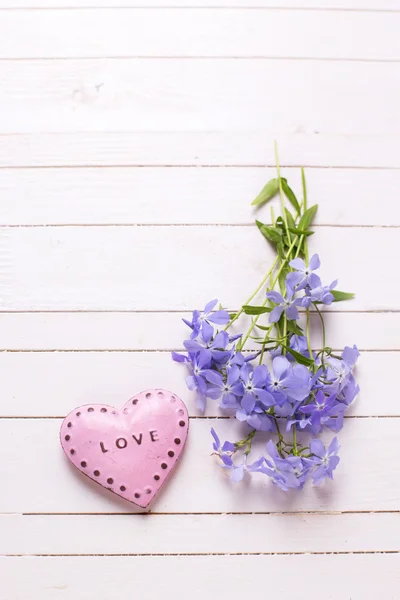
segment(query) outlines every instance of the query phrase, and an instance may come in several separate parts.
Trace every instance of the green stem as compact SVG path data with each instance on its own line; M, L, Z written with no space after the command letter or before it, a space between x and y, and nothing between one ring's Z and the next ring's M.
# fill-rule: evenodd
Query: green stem
M278 438L277 449L281 456L283 456L282 451L282 443L286 444L280 431L278 419L273 415L271 415L275 423L275 424L277 431Z
M296 242L296 237L292 243L287 252L284 259L283 259L280 267L270 287L273 289L285 265L290 257L291 252ZM252 321L252 323L249 329L240 346L240 350L242 350L249 337L255 326L260 316L261 315L257 315ZM261 306L265 307L268 301L267 297L263 302Z
M289 243L290 245L291 241L291 237L288 226L287 218L284 205L284 196L280 172L280 166L279 161L278 148L275 140L274 145L275 157L279 188L282 217L285 224L286 233L288 237Z
M236 446L235 452L241 448L247 445L247 447L245 451L245 454L249 454L251 450L252 442L256 432L256 430L254 430L250 432L250 433L247 437L239 442L235 442L235 448Z
M244 305L248 305L251 301L257 294L266 282L272 273L279 259L279 256L277 256L272 265L270 269L252 294L244 303ZM243 306L236 315L231 320L225 327L225 331L236 321L243 312Z
M294 424L293 429L293 455L296 456L297 454L297 435L296 424Z
M318 307L316 303L313 303L314 306L319 316L321 322L322 330L323 345L322 348L325 349L326 345L326 333L324 321L322 314Z
M310 334L310 312L308 308L306 311L306 333L308 348L310 356L311 360L313 356L311 345Z
M305 176L304 169L302 166L301 171L302 184L303 196L303 203L304 213L307 209L307 192L306 181ZM305 239L304 244L304 254L306 262L307 265L308 263L308 248L307 239ZM302 246L302 242L299 246L301 248Z
M261 352L260 357L259 363L261 366L263 358L263 357L265 350L265 346L269 337L269 335L274 326L274 324L272 324L268 329L265 334Z
M286 349L287 325L287 317L285 312L284 317L283 330L283 334L282 338L283 338L285 342L285 346L283 348L283 355L286 355Z

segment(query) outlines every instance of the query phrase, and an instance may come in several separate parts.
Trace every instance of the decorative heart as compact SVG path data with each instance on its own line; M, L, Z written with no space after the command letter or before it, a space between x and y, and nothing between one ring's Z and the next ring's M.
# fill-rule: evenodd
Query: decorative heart
M60 432L61 445L68 458L82 473L114 493L143 508L147 507L168 478L183 450L187 437L189 420L185 404L174 394L165 390L151 389L134 396L119 411L110 406L97 404L85 405L72 411L63 421Z

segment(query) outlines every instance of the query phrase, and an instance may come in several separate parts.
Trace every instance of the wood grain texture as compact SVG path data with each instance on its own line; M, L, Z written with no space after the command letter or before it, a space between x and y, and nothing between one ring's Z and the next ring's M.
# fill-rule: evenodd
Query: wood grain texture
M100 312L96 313L76 312L44 313L0 313L0 321L3 333L0 350L23 351L56 351L60 350L79 351L160 351L183 350L183 340L187 338L189 329L182 322L182 318L190 318L192 313L174 312ZM324 314L327 336L330 346L336 350L340 350L346 345L352 346L355 339L361 351L399 351L398 331L400 326L400 312L377 313L333 312L328 309ZM319 349L322 341L319 317L312 312L311 321L312 343ZM251 317L245 316L232 326L232 333L247 331ZM259 347L251 338L245 347L253 350ZM259 323L264 325L269 317L261 317ZM303 324L305 314L301 313L300 323ZM351 307L351 301L346 306Z
M272 248L254 227L209 226L205 227L127 227L5 228L0 231L1 247L3 253L3 269L0 273L0 292L3 297L3 310L102 310L181 310L197 308L213 297L218 297L227 308L236 309L245 301L245 297L261 281L274 257ZM395 272L398 257L393 253L388 254L387 248L396 248L399 241L398 229L342 229L339 246L337 228L318 228L318 233L310 239L310 253L318 251L322 261L321 277L330 282L340 274L340 289L348 291L357 290L357 297L349 303L337 303L337 310L396 310L398 306L399 281L395 277L387 278L387 272ZM233 256L235 259L235 277L230 276ZM374 287L370 285L370 272L374 272ZM153 285L157 285L157 293L148 293Z
M257 132L149 132L130 132L128 126L121 132L40 133L0 135L0 167L34 167L139 166L273 166L275 162L273 150L273 136L267 136ZM371 134L347 135L340 132L322 135L317 133L307 134L297 133L277 136L283 166L382 168L400 169L400 136L396 134Z
M398 110L400 91L397 85L400 75L400 63L276 60L195 59L128 59L1 61L0 133L57 132L122 132L126 131L157 132L251 131L278 138L285 134L328 134L334 133L361 135L392 134L400 133L400 118ZM271 84L274 80L280 82L271 95ZM280 80L282 71L287 75Z
M243 598L268 594L281 600L306 599L398 600L400 562L399 407L392 383L399 357L400 306L397 261L399 246L400 122L399 118L400 6L397 0L176 0L119 0L0 0L0 373L2 400L0 411L0 516L0 556L0 569L0 600L77 600L107 600L128 595L148 600L159 598ZM362 351L356 375L362 390L339 435L341 461L332 483L295 494L283 494L259 476L234 486L212 457L210 429L213 425L225 440L243 436L245 429L222 416L212 402L200 419L184 381L184 367L172 363L169 350L181 347L186 331L180 318L216 294L232 310L240 305L268 268L273 253L252 225L255 216L268 222L269 210L254 213L248 205L274 171L273 139L278 142L284 172L300 196L299 165L308 167L309 201L320 203L312 247L321 254L324 279L340 278L339 288L358 293L355 301L331 307L326 314L328 341L336 349L356 342ZM83 402L123 404L135 391L156 385L175 390L187 402L192 417L187 452L168 487L145 516L86 479L69 466L57 442L61 416ZM320 329L313 317L313 344L320 346ZM253 453L265 452L262 435Z
M1 534L0 555L69 554L166 554L209 553L211 540L213 553L274 553L337 552L397 552L400 533L400 514L388 513L366 513L362 514L336 514L327 519L325 515L311 514L278 515L274 514L183 515L81 515L0 515ZM79 530L79 540L75 534Z
M189 586L192 597L196 600L203 598L211 591L222 598L226 593L233 600L240 600L248 593L249 583L248 573L273 573L276 580L273 585L274 592L285 600L290 600L298 594L298 581L304 578L304 573L315 571L314 584L307 592L308 600L320 600L321 590L329 584L329 598L340 598L346 594L353 600L376 600L384 587L387 600L396 600L399 583L399 555L377 554L378 555L328 556L257 556L143 557L86 557L42 558L26 557L20 558L4 557L0 559L0 566L4 589L14 589L14 600L29 600L35 594L46 600L53 600L63 596L68 600L84 595L85 600L107 600L115 595L123 595L128 588L134 590L145 600L150 600L166 593L173 595L176 600L186 600ZM336 577L332 577L332 573L341 573ZM176 581L182 583L178 587Z
M253 224L255 218L270 222L269 209L252 210L250 204L268 180L276 175L275 168L151 168L124 168L112 167L107 169L97 168L39 169L0 169L0 191L2 195L1 224L6 225L125 224ZM319 203L320 208L315 217L316 225L400 226L400 209L397 197L400 186L400 170L323 169L307 169L306 176L310 201ZM300 168L286 168L283 173L300 199L301 195ZM277 211L279 199L270 202Z
M399 11L398 0L281 0L278 5L277 0L209 0L205 3L200 0L152 0L147 7L171 8L177 7L186 8L223 7L228 9L234 7L247 9L264 8L312 9L329 10L333 9L346 10L366 10L383 11L388 10ZM144 7L143 0L118 0L117 5L110 4L110 0L85 0L81 2L77 0L0 0L0 9L33 8L46 8L50 9L65 8L83 8L87 7L96 9L101 7L110 8Z
M68 414L73 407L85 403L96 402L120 407L136 393L154 386L173 391L185 401L192 417L198 417L201 413L195 408L194 396L185 385L186 368L172 363L169 352L22 352L0 353L0 372L3 396L13 401L1 403L0 417L59 417ZM356 372L357 379L361 386L361 393L347 414L353 417L383 416L400 416L400 409L397 397L393 392L390 377L381 379L380 374L396 372L400 359L400 352L362 352ZM205 416L224 416L216 402L209 401Z
M399 419L368 418L349 420L339 435L342 462L335 473L335 480L322 488L308 486L300 493L284 493L274 486L260 474L235 485L218 465L217 460L209 455L212 450L210 428L214 426L222 439L241 439L248 433L248 429L231 420L192 420L186 448L179 465L166 487L151 507L152 512L243 512L352 511L399 510L400 482L400 451L398 441ZM0 513L114 513L141 512L132 505L101 488L75 469L67 460L58 444L61 419L1 419L0 424L0 449L3 460L2 476L3 490L0 500ZM264 453L267 436L260 436L254 444L251 457L257 458ZM333 433L328 431L323 436L324 441L332 439ZM378 445L377 440L386 440Z
M233 10L210 9L206 10L130 9L99 9L95 10L68 10L2 11L2 25L6 34L0 38L0 58L127 57L136 56L147 57L176 56L245 57L249 58L266 57L290 58L294 56L329 59L400 60L400 41L397 33L400 26L400 13L370 12L271 10ZM117 31L118 35L109 36L110 31Z

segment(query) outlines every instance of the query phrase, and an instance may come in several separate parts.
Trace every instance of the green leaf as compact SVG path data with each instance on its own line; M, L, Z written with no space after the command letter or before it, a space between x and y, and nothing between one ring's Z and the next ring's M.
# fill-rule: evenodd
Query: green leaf
M283 191L285 195L297 212L297 214L300 214L300 206L296 197L293 191L289 186L286 178L281 178L281 182Z
M237 314L238 313L229 313L229 315L231 320L235 318L236 318Z
M245 305L242 307L245 314L252 315L260 315L262 314L271 312L272 309L268 307L258 306Z
M289 210L285 207L284 206L285 215L289 230L291 230L291 228L296 229L295 222L292 215Z
M280 258L285 259L286 257L286 255L283 242L279 242L277 245L277 252L280 257Z
M266 225L257 220L256 219L256 224L263 236L269 241L275 244L279 243L281 240L282 235L280 231L275 228Z
M298 229L303 230L307 230L309 226L312 222L316 213L318 206L319 205L314 205L305 211L300 220L298 225Z
M283 268L279 276L278 280L280 288L282 295L285 295L286 287L286 277L290 270L290 268L288 268L287 266Z
M274 178L267 182L267 183L258 195L253 201L250 205L256 206L260 206L270 200L276 195L279 190L279 184L278 180Z
M292 333L296 335L304 335L304 334L303 330L299 327L295 321L292 321L288 320L287 323L287 328L288 332Z
M289 231L299 236L303 235L306 236L310 236L314 234L315 232L308 230L302 230L298 228L289 228Z
M314 360L306 357L289 347L290 348L286 348L287 352L288 352L295 358L298 363L306 366L310 366L314 364Z
M339 301L349 300L355 298L355 294L353 293L348 293L336 290L331 290L331 292L334 297L334 301L338 302Z
M268 331L271 327L263 326L258 323L255 326L260 329L264 331Z

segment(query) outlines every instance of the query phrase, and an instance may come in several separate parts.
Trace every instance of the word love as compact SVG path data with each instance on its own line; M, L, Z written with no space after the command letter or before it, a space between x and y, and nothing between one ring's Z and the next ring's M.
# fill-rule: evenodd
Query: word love
M115 446L119 449L125 449L128 445L128 440L122 437L116 439ZM159 440L157 429L149 431L150 441L155 442ZM142 444L143 436L143 432L138 435L132 434L132 437L139 446ZM100 446L103 453L108 452L108 449L105 448L103 441L101 441Z
M65 454L75 467L95 482L117 495L143 508L147 507L171 474L183 450L187 438L189 421L186 406L176 395L165 390L151 389L136 395L128 401L121 410L105 405L86 405L72 411L63 421L60 432L60 441Z

